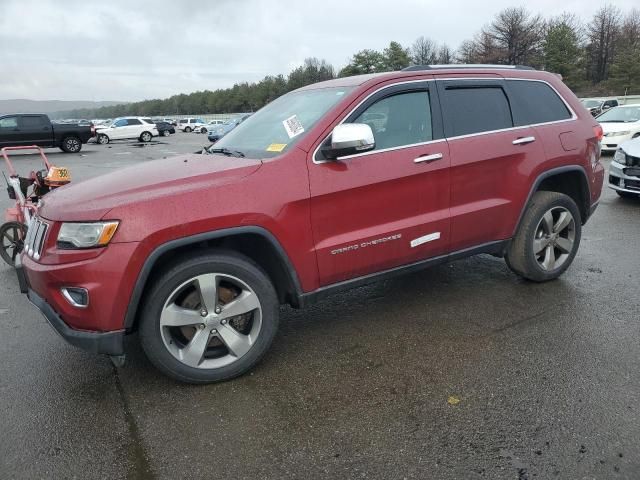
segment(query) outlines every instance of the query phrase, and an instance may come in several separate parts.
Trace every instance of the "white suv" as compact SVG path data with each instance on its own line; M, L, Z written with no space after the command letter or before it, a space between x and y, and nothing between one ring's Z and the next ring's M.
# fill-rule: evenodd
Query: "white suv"
M121 117L115 119L110 125L100 126L96 126L96 139L98 144L108 144L111 140L130 139L137 139L143 142L147 142L151 141L153 137L159 135L156 125L149 120L141 117Z
M178 128L183 131L188 133L194 131L200 133L206 132L206 123L203 119L199 118L184 118L178 121Z

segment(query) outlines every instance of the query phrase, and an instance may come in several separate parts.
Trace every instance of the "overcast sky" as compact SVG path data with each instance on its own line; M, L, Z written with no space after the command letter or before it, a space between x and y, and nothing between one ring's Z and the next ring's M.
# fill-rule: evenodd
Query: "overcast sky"
M285 74L311 56L326 59L338 69L345 65L353 53L364 48L382 49L393 39L408 47L419 35L427 36L456 48L462 40L469 38L501 9L520 4L507 0L426 1L414 0L140 0L0 0L0 99L23 98L42 100L136 100L167 97L173 94L227 87L238 81L256 81L269 74ZM529 9L550 16L569 10L587 19L605 2L593 0L532 0L526 4ZM637 0L615 0L614 4L624 10L630 10Z

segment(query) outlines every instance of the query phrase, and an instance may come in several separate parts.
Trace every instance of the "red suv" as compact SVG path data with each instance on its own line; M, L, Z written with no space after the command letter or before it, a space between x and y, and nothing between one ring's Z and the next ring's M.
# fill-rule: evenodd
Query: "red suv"
M124 335L137 330L146 355L162 372L185 382L202 383L228 379L247 371L265 354L277 330L280 304L303 307L332 293L379 279L481 253L501 256L516 274L536 282L555 279L569 267L579 247L581 229L597 205L603 181L603 167L599 160L602 129L557 75L521 67L413 67L405 71L335 79L298 89L267 105L203 153L149 162L59 189L46 197L29 229L23 253L16 262L21 288L62 336L76 346L124 361Z

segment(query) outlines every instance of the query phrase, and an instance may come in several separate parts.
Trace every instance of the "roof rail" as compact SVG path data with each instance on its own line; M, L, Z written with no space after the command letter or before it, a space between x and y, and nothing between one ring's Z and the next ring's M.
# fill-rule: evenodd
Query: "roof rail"
M404 68L402 71L414 71L438 69L461 69L470 68L505 69L528 70L535 70L535 68L529 66L517 65L491 64L440 64L438 65L415 65Z

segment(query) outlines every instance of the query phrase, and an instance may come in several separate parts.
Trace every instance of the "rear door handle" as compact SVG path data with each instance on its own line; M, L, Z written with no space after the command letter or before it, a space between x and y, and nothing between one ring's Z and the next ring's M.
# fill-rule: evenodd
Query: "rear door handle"
M438 160L443 158L443 154L441 153L434 153L436 154L432 154L420 156L414 159L414 163L432 162L433 161Z
M533 136L530 136L526 137L521 137L514 140L512 142L513 145L519 145L531 143L535 141L535 137Z

